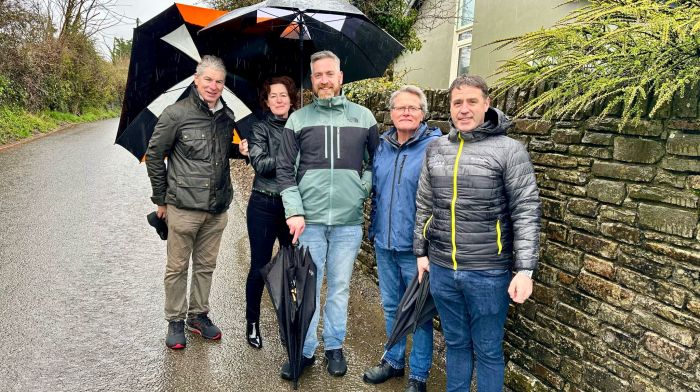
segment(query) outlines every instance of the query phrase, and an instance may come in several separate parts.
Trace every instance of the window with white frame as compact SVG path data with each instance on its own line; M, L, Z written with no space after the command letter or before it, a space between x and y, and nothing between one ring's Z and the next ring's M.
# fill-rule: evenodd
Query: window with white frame
M471 55L472 34L474 11L474 5L476 0L459 0L458 5L458 14L459 16L456 28L457 40L457 75L468 74Z

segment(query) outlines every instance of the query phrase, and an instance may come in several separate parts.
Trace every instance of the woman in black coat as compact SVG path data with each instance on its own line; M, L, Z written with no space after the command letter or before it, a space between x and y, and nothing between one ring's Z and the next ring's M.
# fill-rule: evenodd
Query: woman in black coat
M282 130L291 111L297 104L297 92L295 84L291 78L284 76L269 78L263 84L260 94L260 102L266 113L265 119L254 124L248 143L249 158L255 172L251 195L247 209L247 226L251 251L251 264L246 285L246 338L249 345L255 348L262 348L262 338L260 334L259 322L261 297L264 289L264 281L259 270L271 260L273 246L276 238L281 246L290 245L292 239L286 222L283 204L276 181L275 166Z

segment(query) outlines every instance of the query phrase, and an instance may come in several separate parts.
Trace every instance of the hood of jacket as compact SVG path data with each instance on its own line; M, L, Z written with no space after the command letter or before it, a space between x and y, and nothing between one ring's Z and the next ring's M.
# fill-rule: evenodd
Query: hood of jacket
M496 108L489 107L485 115L484 123L483 123L472 131L461 131L457 129L451 117L449 120L450 130L448 139L453 142L458 140L458 135L461 134L461 138L468 142L477 141L491 136L506 135L507 131L511 124L510 120L503 112Z
M414 133L403 145L408 146L414 143L417 143L431 136L441 136L442 134L439 128L429 127L427 123L424 121L419 124L418 129ZM402 146L398 141L397 136L397 129L392 125L381 137L389 143L393 147L398 148Z

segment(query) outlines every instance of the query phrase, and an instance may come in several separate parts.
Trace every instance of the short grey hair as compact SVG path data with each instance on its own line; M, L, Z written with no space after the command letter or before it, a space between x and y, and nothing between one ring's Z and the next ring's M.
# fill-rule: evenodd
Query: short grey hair
M209 68L214 70L221 71L226 75L226 69L224 64L222 60L218 57L211 55L205 55L199 63L196 68L195 76L201 76L205 70L205 69Z
M322 59L329 58L333 59L337 64L338 68L339 71L340 69L340 60L336 54L329 50L323 50L312 54L310 58L310 69L313 73L313 64L317 61Z
M414 95L418 97L420 101L420 107L423 113L427 113L428 109L427 99L422 89L414 85L405 85L392 93L389 99L389 105L390 109L394 107L395 100L398 95L402 93L409 93Z
M488 98L489 95L487 82L480 76L476 75L460 75L452 82L448 90L448 94L451 101L453 90L466 86L473 87L477 88L481 90L484 98Z

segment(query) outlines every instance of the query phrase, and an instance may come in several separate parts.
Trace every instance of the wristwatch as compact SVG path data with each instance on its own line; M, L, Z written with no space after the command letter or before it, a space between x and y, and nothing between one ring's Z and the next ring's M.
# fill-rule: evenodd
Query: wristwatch
M526 276L531 279L532 279L533 271L534 270L524 269L522 270L517 271L517 274L521 274Z

